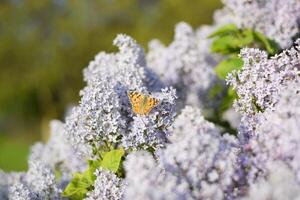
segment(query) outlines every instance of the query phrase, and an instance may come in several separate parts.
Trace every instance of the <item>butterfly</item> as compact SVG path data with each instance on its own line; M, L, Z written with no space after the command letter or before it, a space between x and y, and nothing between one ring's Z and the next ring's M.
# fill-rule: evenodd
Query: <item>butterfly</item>
M148 95L146 95L136 91L128 91L128 96L130 100L132 108L135 114L144 115L148 115L153 108L159 103L159 100L155 98Z

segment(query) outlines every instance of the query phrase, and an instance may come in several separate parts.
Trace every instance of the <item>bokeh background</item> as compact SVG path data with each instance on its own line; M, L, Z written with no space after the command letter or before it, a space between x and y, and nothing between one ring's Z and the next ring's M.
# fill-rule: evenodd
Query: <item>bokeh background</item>
M213 11L221 6L220 0L97 0L90 1L73 0L0 0L0 168L6 171L27 170L27 156L31 145L36 141L45 141L47 137L49 119L63 119L67 108L77 103L79 99L79 91L84 85L82 79L82 71L99 51L112 51L116 50L112 45L112 41L118 33L125 33L133 36L147 51L147 43L152 39L156 38L167 44L172 41L175 24L181 21L186 21L195 28L203 24L211 24Z

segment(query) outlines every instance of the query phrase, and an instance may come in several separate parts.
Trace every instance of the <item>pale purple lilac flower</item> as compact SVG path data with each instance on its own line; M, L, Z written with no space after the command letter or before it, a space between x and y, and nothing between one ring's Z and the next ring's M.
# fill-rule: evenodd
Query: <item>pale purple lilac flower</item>
M9 191L12 186L19 183L24 179L25 173L21 172L17 173L16 172L8 173L4 173L4 172L0 170L0 200L5 200L9 198Z
M17 183L10 187L9 192L9 199L12 200L33 200L38 199L37 195L31 192L32 191L23 184L21 183Z
M37 161L33 162L29 161L29 169L26 173L16 174L8 174L4 175L5 182L3 182L7 185L3 188L0 184L0 190L4 199L12 199L10 200L16 199L25 200L29 199L40 200L49 199L58 200L62 199L61 194L62 191L59 189L59 185L56 182L54 173L49 166ZM2 193L4 188L5 189L4 194ZM2 179L0 182L1 183Z
M147 200L156 199L191 199L192 197L190 191L189 186L185 180L180 177L177 178L176 176L165 172L163 168L156 162L152 155L148 152L135 152L127 156L125 163L126 177L125 181L127 185L125 189L125 199L143 199Z
M111 172L101 169L95 171L96 179L94 185L94 190L90 192L87 193L87 197L83 200L116 200L123 199L125 185L123 179L118 177L112 172Z
M240 54L244 62L243 68L239 71L235 71L228 75L227 82L234 88L237 93L238 97L235 102L234 107L243 114L248 115L253 115L256 113L264 111L265 109L274 107L277 101L277 96L282 85L286 85L289 81L294 79L299 75L300 57L300 48L299 46L300 40L297 40L296 46L279 54L269 58L266 52L256 49L246 48L242 49Z
M97 55L95 60L90 63L87 69L84 70L85 79L88 85L80 92L82 97L78 106L76 106L71 114L66 120L66 133L71 142L79 152L85 155L90 158L94 156L93 150L109 144L116 146L121 146L127 149L146 149L150 147L154 149L164 145L166 141L167 129L170 125L175 115L175 101L176 97L175 90L171 88L163 88L155 74L148 69L145 63L143 49L130 37L123 35L118 35L114 42L118 47L120 51L116 53L107 54L103 52ZM160 100L159 103L147 116L136 115L132 110L127 93L131 90L136 90L146 95L150 95ZM80 151L84 145L86 151Z
M51 170L51 168L44 164L34 161L36 162L29 162L29 169L24 179L24 184L26 184L28 188L33 192L31 193L35 193L39 200L40 199L60 199L61 197L61 193L62 191L58 188L58 184L56 183L54 171Z
M246 130L247 126L242 127L240 130L240 135L244 135L249 138L246 144L248 146L247 163L250 169L251 169L248 175L248 181L253 182L262 177L267 173L266 167L267 163L279 160L287 164L293 172L298 183L300 183L300 165L299 161L300 145L300 137L299 133L300 127L300 83L298 78L298 80L290 82L287 86L282 88L280 95L278 97L278 101L274 108L267 110L262 114L255 117L258 118L257 123L253 126L252 131Z
M127 171L126 179L128 186L125 191L125 195L130 199L136 195L143 199L219 199L230 198L234 189L237 148L235 139L231 136L227 135L221 136L219 132L213 124L204 120L199 110L187 106L176 119L171 129L172 135L169 139L170 143L165 148L158 151L157 155L158 159L158 163L148 154L141 154L129 155L128 159L125 164L125 168ZM133 173L138 171L141 173L134 175ZM140 182L143 187L137 187Z
M288 165L279 161L268 163L267 170L268 171L265 179L261 179L256 183L251 183L249 189L248 194L242 199L245 200L267 200L265 199L280 200L287 199L292 200L296 200L300 199L300 187L295 178L294 170L293 172Z

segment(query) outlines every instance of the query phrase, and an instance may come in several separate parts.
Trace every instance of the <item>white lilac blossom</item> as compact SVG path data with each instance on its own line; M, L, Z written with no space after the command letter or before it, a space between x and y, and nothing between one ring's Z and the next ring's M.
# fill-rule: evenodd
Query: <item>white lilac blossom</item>
M57 120L52 120L50 123L51 134L46 144L40 143L36 143L31 149L31 153L28 159L34 162L38 161L46 164L52 168L52 170L56 170L60 171L63 179L70 178L72 177L72 173L81 172L86 169L87 165L85 161L77 156L75 151L66 137L64 133L64 124Z
M204 107L214 103L207 100L208 96L209 90L217 80L216 76L213 69L219 61L209 52L209 39L206 37L211 33L209 28L204 28L200 29L196 32L193 31L192 27L185 23L182 22L176 25L174 41L169 46L165 46L157 40L154 40L149 43L149 52L147 55L147 62L151 68L159 75L161 79L166 85L175 87L178 93L180 107L184 107L185 103Z
M215 19L218 23L232 23L236 24L239 28L251 28L262 33L268 37L274 39L282 48L286 48L292 45L293 39L299 33L300 7L300 2L297 0L223 0L224 8L216 14Z
M268 173L265 179L263 179L256 183L252 183L249 188L249 192L243 200L264 200L268 199L277 200L287 199L292 200L300 200L300 187L296 180L296 177L293 171L289 167L289 166L282 162L278 161L279 162L272 162L268 164Z
M278 102L273 109L269 109L257 117L261 118L257 122L251 136L247 136L248 132L243 129L240 129L240 134L247 135L244 137L249 137L249 141L246 145L248 146L248 152L247 157L248 169L250 169L248 176L248 182L254 182L258 179L265 176L268 172L266 167L268 162L281 161L288 165L295 175L298 185L300 182L300 165L299 161L300 149L300 137L299 133L300 127L300 82L298 80L292 82L282 89L280 94L278 97Z
M95 174L96 178L94 185L94 190L90 192L87 193L87 198L86 196L85 200L118 200L123 199L125 184L124 185L124 180L118 177L112 172L107 171L102 169L98 169L100 170L96 170Z
M240 54L244 62L243 68L239 71L235 71L228 75L227 82L234 88L237 93L238 97L235 102L234 107L243 114L249 115L253 115L258 112L263 111L268 108L272 108L276 103L276 97L280 90L281 86L286 84L297 77L299 73L300 59L300 48L299 46L300 40L297 40L296 46L279 54L269 58L266 52L256 49L246 48L242 49Z
M231 136L227 135L221 136L217 129L212 123L205 121L199 110L188 107L183 110L181 115L177 117L172 127L172 136L169 138L170 142L165 149L162 149L157 153L158 159L157 165L150 155L130 156L125 164L125 168L127 172L126 180L128 184L125 194L129 196L128 200L136 195L143 199L223 199L230 198L234 189L236 150L236 140ZM144 183L142 188L136 186L140 183ZM133 175L137 170L142 173Z
M140 149L155 148L164 145L165 141L167 127L170 125L175 115L175 91L171 88L161 88L161 84L155 74L148 69L145 63L143 49L130 37L123 35L118 35L114 42L118 47L120 52L108 54L103 52L97 55L95 60L90 63L87 69L84 70L84 74L87 85L80 93L82 97L79 106L75 107L70 115L66 119L66 133L74 147L80 150L83 145L86 151L80 152L88 157L93 157L93 150L104 146L110 143L117 147L121 145L126 148ZM148 116L140 116L133 113L127 94L129 90L136 90L146 95L150 95L160 100L159 103Z

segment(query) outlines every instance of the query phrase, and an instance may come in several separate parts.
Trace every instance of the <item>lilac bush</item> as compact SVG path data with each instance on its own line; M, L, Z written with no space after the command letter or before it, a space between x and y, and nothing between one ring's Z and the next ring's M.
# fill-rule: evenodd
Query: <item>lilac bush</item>
M51 134L46 144L39 142L33 145L28 160L28 171L7 173L0 170L0 200L84 199L89 200L100 199L107 200L146 199L150 200L165 199L187 200L198 199L218 200L283 199L300 199L300 42L299 35L300 5L299 0L223 0L224 7L215 12L213 24L194 29L184 21L176 25L174 39L168 46L155 39L149 43L149 52L145 52L141 46L130 36L119 34L112 43L119 49L114 53L99 52L83 71L85 86L80 92L80 102L71 109L63 121L54 120L50 122ZM128 95L129 91L135 91L136 100L132 105ZM138 114L132 109L149 109L150 113ZM159 103L150 104L153 99Z

